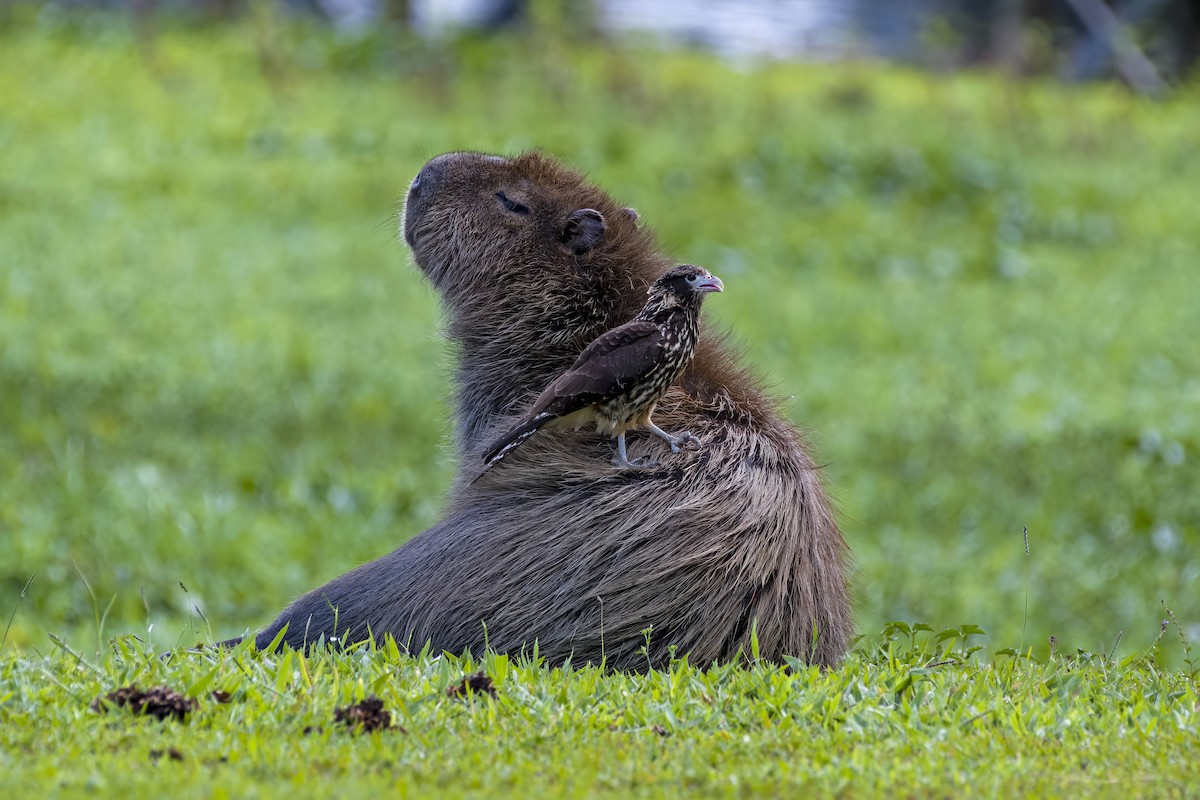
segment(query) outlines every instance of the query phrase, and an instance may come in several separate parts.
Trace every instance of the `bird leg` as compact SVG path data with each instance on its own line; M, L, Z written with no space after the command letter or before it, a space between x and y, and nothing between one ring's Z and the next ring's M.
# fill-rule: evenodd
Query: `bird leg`
M672 453L677 453L684 444L694 444L699 450L703 445L699 438L686 431L676 435L669 434L655 425L650 419L645 420L645 427L650 431L667 441L670 446Z
M656 462L652 461L647 457L640 458L634 461L630 461L627 456L625 436L624 431L617 436L617 457L613 459L611 463L618 468L627 469L641 469L653 466Z

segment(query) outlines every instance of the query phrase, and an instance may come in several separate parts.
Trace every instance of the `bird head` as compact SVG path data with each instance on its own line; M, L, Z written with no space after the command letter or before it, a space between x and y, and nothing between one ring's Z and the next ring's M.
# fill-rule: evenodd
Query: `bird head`
M674 267L666 272L652 284L648 292L651 297L664 300L699 302L706 293L723 291L723 284L721 280L702 267L687 264Z

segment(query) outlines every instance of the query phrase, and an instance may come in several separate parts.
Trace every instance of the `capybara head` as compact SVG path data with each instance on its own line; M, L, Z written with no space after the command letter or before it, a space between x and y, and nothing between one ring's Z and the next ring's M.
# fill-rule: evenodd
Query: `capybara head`
M511 158L468 152L452 152L436 157L425 164L409 187L403 217L403 234L420 269L429 277L453 313L501 320L496 306L528 306L530 296L538 297L540 307L551 308L550 297L562 296L562 313L598 312L603 318L628 294L640 304L645 288L668 267L654 253L652 237L637 227L637 215L585 181L582 175L535 151ZM484 293L491 308L472 313L472 302ZM586 297L599 307L593 310L579 304ZM564 319L560 329L575 327Z
M652 234L639 228L636 211L623 207L576 172L535 151L511 158L468 152L451 152L431 159L410 184L403 215L402 232L417 265L440 292L447 311L447 335L459 348L459 431L461 444L480 432L490 415L511 413L567 365L588 342L607 329L628 320L643 306L647 287L672 264L656 251Z

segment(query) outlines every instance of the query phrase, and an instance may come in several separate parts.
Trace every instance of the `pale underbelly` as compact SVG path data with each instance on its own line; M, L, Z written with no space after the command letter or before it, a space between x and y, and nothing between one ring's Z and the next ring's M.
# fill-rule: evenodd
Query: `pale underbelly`
M651 416L655 403L647 405L634 405L627 402L611 401L601 404L594 404L559 418L547 425L546 429L577 430L593 425L597 432L612 437L616 437L632 429L645 427Z

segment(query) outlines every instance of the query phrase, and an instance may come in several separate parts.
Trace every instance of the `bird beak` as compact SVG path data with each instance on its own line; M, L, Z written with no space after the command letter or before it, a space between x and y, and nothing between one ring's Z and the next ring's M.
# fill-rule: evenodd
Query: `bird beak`
M723 282L717 277L710 274L697 285L694 290L699 293L716 292L723 292Z

